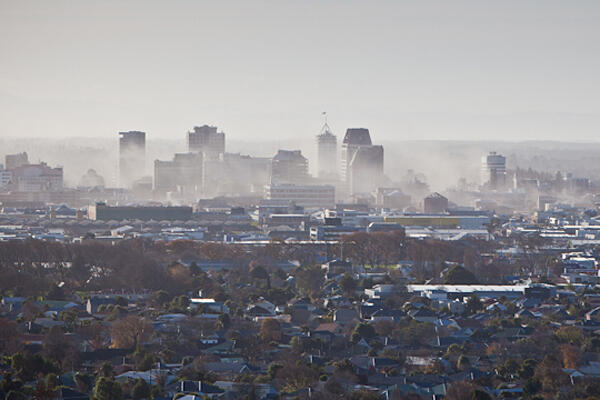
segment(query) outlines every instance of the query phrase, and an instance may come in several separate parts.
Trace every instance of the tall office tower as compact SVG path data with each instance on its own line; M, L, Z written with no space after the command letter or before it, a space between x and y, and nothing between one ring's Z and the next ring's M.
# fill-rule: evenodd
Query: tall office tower
M341 158L341 180L346 183L349 181L348 168L351 161L358 148L372 146L369 130L364 128L349 128L346 132L342 145Z
M187 133L188 152L203 153L205 159L218 159L225 151L225 134L222 132L217 132L217 127L204 125L199 127L194 127L193 130Z
M383 177L384 155L383 146L379 145L373 145L369 146L360 146L353 152L347 168L347 173L349 188L351 194L366 193L372 192L383 184Z
M163 195L167 192L179 192L187 198L196 198L200 195L202 187L203 167L203 157L202 153L176 153L172 161L165 161L155 160L154 165L154 190L159 195Z
M146 133L139 131L129 131L127 132L119 132L119 185L122 187L130 187L133 182L141 178L145 175L145 145Z
M318 163L318 174L319 178L331 178L337 176L337 138L331 131L327 123L325 123L322 128L320 133L317 137Z
M9 154L5 156L5 166L6 170L12 170L16 168L24 165L29 164L28 158L28 154L25 152L21 153L15 154Z
M300 150L294 150L290 151L286 150L279 150L277 154L273 157L271 173L271 183L290 183L294 184L305 183L308 179L308 160L302 155Z
M495 190L505 188L506 184L506 158L503 156L495 152L491 152L486 156L482 156L482 184L490 189Z

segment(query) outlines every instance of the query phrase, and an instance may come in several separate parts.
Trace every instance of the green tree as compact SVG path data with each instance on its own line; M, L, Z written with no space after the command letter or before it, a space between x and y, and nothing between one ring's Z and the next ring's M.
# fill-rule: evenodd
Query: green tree
M367 340L371 339L376 336L376 332L374 327L372 325L364 323L360 323L356 325L356 326L352 334L351 339L352 342L357 343L362 338Z
M8 372L2 376L2 380L0 380L0 392L7 393L11 392L12 391L17 391L22 388L23 384L22 380L17 379L13 379L12 373Z
M19 391L13 390L12 390L8 392L5 399L8 400L27 400L28 398L29 397Z
M297 269L295 273L296 283L297 288L301 294L309 296L313 296L319 292L322 285L324 281L324 277L323 272L321 268L317 266L305 266Z
M483 310L483 305L480 299L475 295L473 295L468 298L466 303L465 306L465 312L468 314L473 314L482 310Z
M111 363L107 361L104 361L100 366L97 371L97 375L100 377L110 378L114 377L115 373L115 372Z
M354 295L354 293L357 287L357 283L355 279L348 273L347 273L343 275L339 282L339 285L342 290L346 296L350 296Z
M151 394L151 390L150 386L146 383L146 381L142 379L138 379L132 389L131 394L132 398L137 400L138 399L146 399L150 398Z
M220 329L224 329L224 330L228 329L231 325L231 320L228 314L224 313L219 315L217 322L217 327Z
M53 286L51 290L47 294L46 298L50 300L60 300L58 301L66 300L66 297L63 288L58 286Z
M462 371L469 369L471 366L471 364L468 358L464 355L460 355L457 362L457 368Z
M121 296L117 296L115 299L115 305L118 305L122 307L127 307L128 305L128 300L125 298Z
M197 262L192 262L189 267L189 271L191 275L195 277L201 274L202 270L200 269L196 263Z
M46 387L52 390L53 390L60 386L62 384L61 383L57 375L53 373L51 373L45 376L45 383Z
M534 376L536 365L537 367L537 361L532 359L528 359L524 360L519 370L518 369L518 374L521 379L529 379Z
M122 390L120 384L111 379L101 377L97 381L93 391L93 400L120 400L124 397L122 395Z
M259 265L253 261L253 262L250 263L250 275L253 279L266 280L270 277L267 271L263 266Z
M169 293L164 290L159 290L154 293L152 297L154 303L161 306L168 302L170 299Z
M271 380L274 379L278 371L283 368L283 365L278 363L271 363L268 368L267 373L268 376Z
M542 384L540 380L538 378L534 378L532 377L526 381L523 387L523 391L525 395L530 396L532 396L539 392L542 388Z

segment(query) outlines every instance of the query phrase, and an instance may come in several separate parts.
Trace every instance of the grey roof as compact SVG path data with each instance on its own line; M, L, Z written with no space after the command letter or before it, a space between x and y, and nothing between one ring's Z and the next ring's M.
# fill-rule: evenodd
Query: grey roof
M347 144L358 145L372 145L372 142L370 136L369 130L365 128L348 128L344 138L343 143Z
M278 150L278 153L274 156L274 160L288 161L297 160L301 160L305 161L307 159L302 155L300 150Z
M444 196L437 192L434 192L432 193L425 198L427 199L446 199L445 196Z

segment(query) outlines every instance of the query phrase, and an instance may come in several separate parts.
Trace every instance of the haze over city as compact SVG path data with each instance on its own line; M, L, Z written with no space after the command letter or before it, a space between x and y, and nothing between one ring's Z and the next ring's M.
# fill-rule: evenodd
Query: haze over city
M287 140L313 136L321 127L320 112L329 111L332 126L338 133L351 126L368 126L381 141L424 139L465 140L558 140L595 141L600 122L599 84L596 75L600 63L599 38L596 26L600 13L598 1L581 1L575 6L565 1L374 1L293 1L287 2L249 1L113 1L91 2L0 1L0 137L112 137L118 130L143 129L153 138L175 138L195 123L208 122L220 127L235 141Z

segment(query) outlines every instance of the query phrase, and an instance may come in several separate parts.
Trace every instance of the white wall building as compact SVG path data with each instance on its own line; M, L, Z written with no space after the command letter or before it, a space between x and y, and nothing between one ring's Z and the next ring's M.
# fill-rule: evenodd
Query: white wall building
M57 191L61 191L63 188L63 171L62 167L54 168L49 167L46 163L39 164L28 164L16 168L12 171L14 179L13 184L16 184L16 190L20 192L34 192Z
M270 200L293 201L296 205L304 207L330 207L335 205L335 190L334 186L328 185L304 185L282 184L271 184L266 186L266 190L265 199Z

